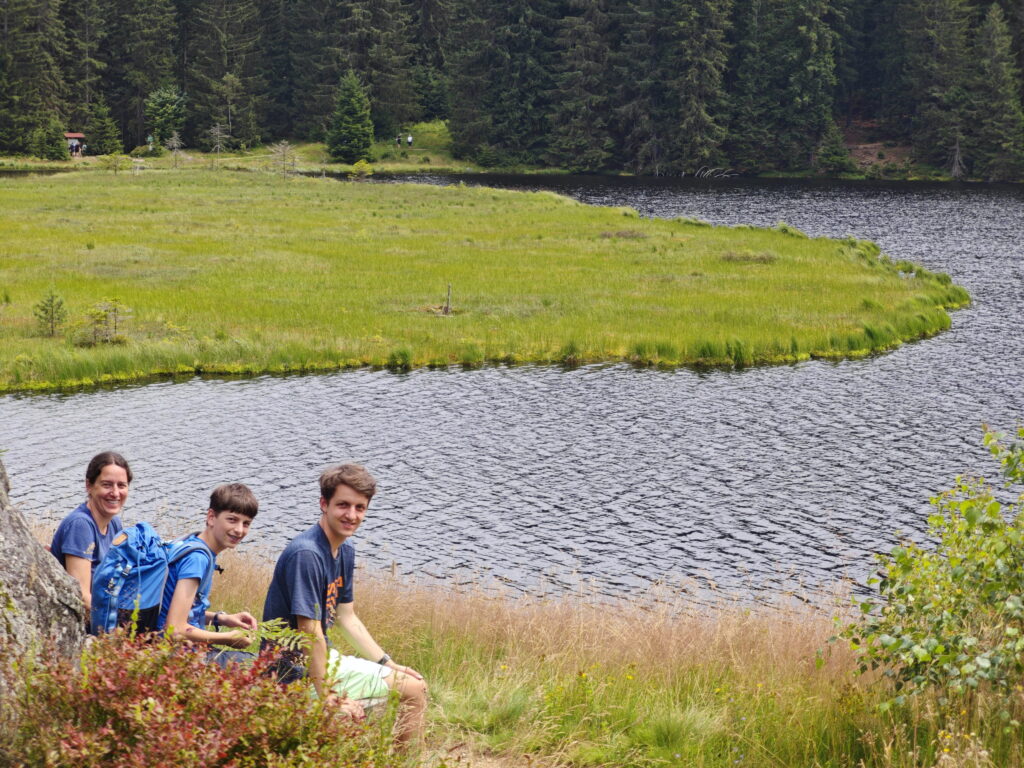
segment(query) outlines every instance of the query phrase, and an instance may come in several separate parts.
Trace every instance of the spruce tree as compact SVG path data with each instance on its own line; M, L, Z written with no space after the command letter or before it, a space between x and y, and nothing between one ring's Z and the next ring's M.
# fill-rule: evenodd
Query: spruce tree
M915 156L919 159L950 170L955 176L964 144L968 102L966 71L968 12L964 0L916 0L914 7L916 23L906 28L907 80L913 114L911 133Z
M471 158L481 161L480 153L488 147L491 140L491 118L488 105L492 71L496 70L499 64L493 41L494 28L486 11L490 7L475 0L455 0L451 50L448 61L451 83L450 117L449 126L452 138L452 153L457 158Z
M84 129L87 152L91 155L108 155L120 153L123 148L119 129L112 118L103 98L99 97L94 99L90 107Z
M275 32L270 40L274 47L266 64L273 66L273 74L265 76L271 89L270 111L276 135L284 135L282 130L290 121L292 134L296 137L319 141L323 140L329 127L336 100L338 83L346 70L342 27L346 4L337 0L282 0L281 8L285 15L277 21L284 32Z
M0 8L0 61L6 86L0 98L0 139L6 143L5 151L39 153L47 142L42 138L52 132L53 120L63 124L67 110L65 77L61 67L67 56L65 27L59 12L59 4L48 0L7 0Z
M552 128L548 158L555 164L574 172L596 172L608 167L611 156L612 142L608 120L610 101L607 86L610 75L609 46L605 37L609 24L604 0L570 0L568 5L571 12L560 21L558 34L559 66L552 101L554 105L550 121Z
M420 111L424 120L446 119L449 115L450 107L450 80L447 67L454 15L453 0L410 0L412 55L413 80Z
M787 0L781 37L775 41L774 50L782 59L782 71L786 82L780 93L782 98L777 127L784 154L784 162L787 167L803 168L811 166L815 152L832 120L834 89L836 84L834 50L835 33L828 25L829 6L827 0Z
M1021 78L1014 59L1010 31L1004 14L998 5L992 4L977 32L974 43L974 73L972 78L968 147L968 156L973 162L973 174L990 181L1019 179L1024 171L1024 115L1021 103Z
M69 126L81 126L87 121L91 104L101 93L103 75L106 65L102 53L107 37L112 15L111 0L78 0L63 4L68 43L68 56L64 71L71 86L68 90L69 112Z
M349 13L342 20L343 35L341 43L346 66L359 73L365 83L371 106L371 112L376 136L389 137L401 128L419 117L412 60L414 52L409 8L400 0L350 0L347 4Z
M671 38L668 44L670 85L674 98L672 123L675 132L672 148L675 158L671 165L677 170L693 172L704 166L718 162L719 147L725 137L725 96L723 78L728 61L728 53L725 40L732 0L673 0L670 6Z
M327 148L330 155L337 161L353 164L360 160L371 160L370 151L373 141L373 125L371 117L369 100L359 79L353 70L349 70L342 78L338 88L335 112L327 136Z
M737 38L733 51L733 79L730 96L730 115L729 130L726 140L726 151L730 163L742 172L754 172L779 167L781 160L773 139L773 111L781 95L775 92L769 65L775 32L775 19L769 0L738 0L736 17Z
M27 149L30 154L43 159L61 161L70 159L69 149L64 134L64 125L62 119L55 114L40 116L36 114L36 124L28 133Z
M189 95L193 128L218 124L224 127L232 145L251 145L260 142L261 85L257 71L258 11L255 0L206 0L196 11L190 41L193 49L186 75L186 89Z
M616 55L617 85L615 118L617 125L619 159L626 167L638 174L661 175L671 172L674 132L672 104L674 96L665 86L669 79L665 66L671 39L670 26L664 12L664 7L659 0L636 0L627 5L625 11L618 14L622 45Z
M123 143L132 147L144 144L146 136L145 101L154 90L173 81L175 54L173 47L175 39L175 25L174 8L170 0L113 0L114 8L112 28L105 47L105 61L106 65L104 93L108 100L112 115L121 130Z
M176 86L165 85L152 92L146 99L145 108L147 127L149 134L153 136L155 142L161 145L169 139L172 134L183 130L185 119L185 96Z

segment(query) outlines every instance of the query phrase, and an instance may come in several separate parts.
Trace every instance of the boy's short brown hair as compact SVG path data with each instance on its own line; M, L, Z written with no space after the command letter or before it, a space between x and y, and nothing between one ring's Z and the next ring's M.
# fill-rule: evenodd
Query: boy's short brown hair
M328 502L333 496L338 486L345 485L366 496L369 501L376 492L376 480L363 466L355 464L343 464L329 468L323 472L319 479L321 497Z
M258 501L252 491L245 485L241 483L229 483L217 486L211 494L209 508L217 515L223 512L232 512L252 518L256 516L258 509Z

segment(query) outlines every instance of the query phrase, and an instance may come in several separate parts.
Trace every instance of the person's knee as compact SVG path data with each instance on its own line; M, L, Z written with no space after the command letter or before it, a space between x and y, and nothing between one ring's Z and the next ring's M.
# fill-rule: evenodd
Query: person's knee
M401 701L413 704L425 703L427 698L427 685L425 680L416 678L411 676L403 675L403 679L399 680L397 686L400 696Z

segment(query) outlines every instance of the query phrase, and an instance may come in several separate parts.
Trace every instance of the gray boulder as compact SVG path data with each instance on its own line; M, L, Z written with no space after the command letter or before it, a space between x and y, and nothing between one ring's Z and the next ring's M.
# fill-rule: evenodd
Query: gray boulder
M78 585L60 566L58 562L34 537L23 514L11 505L8 495L10 487L5 468L0 461L0 659L7 661L20 657L32 648L71 656L80 653L85 637L85 610ZM4 684L0 675L0 688Z

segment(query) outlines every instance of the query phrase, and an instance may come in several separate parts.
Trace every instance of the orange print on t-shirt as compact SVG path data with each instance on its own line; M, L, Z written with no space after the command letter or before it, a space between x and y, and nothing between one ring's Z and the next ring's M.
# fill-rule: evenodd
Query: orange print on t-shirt
M326 623L326 627L330 627L334 624L338 594L344 585L344 580L341 575L335 581L329 584L326 591L325 611Z

